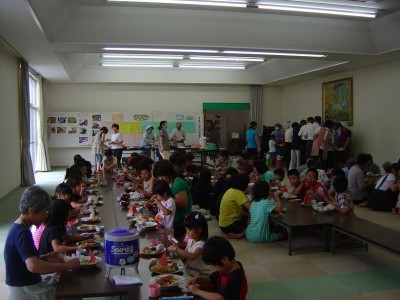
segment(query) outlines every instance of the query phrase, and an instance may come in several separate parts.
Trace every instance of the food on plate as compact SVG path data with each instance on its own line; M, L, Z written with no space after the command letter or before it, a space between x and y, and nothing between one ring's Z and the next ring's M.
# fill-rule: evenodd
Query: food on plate
M165 246L163 244L159 244L156 246L146 246L142 248L141 249L141 254L157 254L163 252L165 250Z
M77 229L81 231L94 231L96 230L96 226L94 225L86 225L82 224L84 225L79 226Z
M78 246L82 246L82 248L90 248L98 246L100 243L97 241L93 239L88 239L86 240L80 241L75 244Z
M173 274L166 274L168 275L159 276L157 277L156 282L158 284L162 287L164 287L176 284L180 281L176 279L175 279Z
M157 264L151 267L150 270L153 272L161 274L165 274L175 272L179 270L179 269L176 262L172 262L174 263L169 263L165 266L160 266L162 265Z

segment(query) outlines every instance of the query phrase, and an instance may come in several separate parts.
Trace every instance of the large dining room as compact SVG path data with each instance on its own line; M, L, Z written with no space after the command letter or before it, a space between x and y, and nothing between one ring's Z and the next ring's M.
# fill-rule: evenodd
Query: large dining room
M194 165L212 165L219 150L201 144L210 133L209 124L218 125L222 149L231 150L232 167L237 168L250 121L257 122L261 141L262 133L279 124L285 129L310 116L322 116L324 121L335 114L327 108L326 89L344 83L349 84L346 100L347 107L345 120L353 135L348 156L355 159L359 153L370 153L383 176L385 162L398 163L400 143L393 132L398 115L400 88L400 0L206 0L202 1L176 0L2 0L0 4L0 116L2 149L0 164L4 171L0 185L0 299L8 299L9 293L4 255L8 232L22 211L20 201L24 192L31 187L40 187L51 196L55 195L56 187L65 180L66 170L74 164L74 156L81 155L92 167L85 199L91 201L71 227L71 234L97 236L94 247L84 247L86 255L77 268L53 272L44 278L55 282L53 297L32 299L189 299L212 299L191 294L184 283L191 277L180 259L172 272L173 286L159 286L164 273L153 272L152 264L171 264L168 248L172 243L167 231L153 220L128 218L132 207L141 207L137 199L130 199L125 210L123 196L134 191L119 178L124 167L109 176L96 172L96 157L92 152L93 139L103 126L109 129L104 138L110 139L113 124L117 123L126 142L123 157L125 163L131 154L143 150L139 145L144 131L151 127L156 132L161 121L168 120L169 134L180 121L187 134L184 150L194 153ZM284 201L282 213L271 214L271 226L286 233L285 239L269 243L251 243L246 238L229 240L236 254L235 259L243 265L247 280L247 299L399 299L400 251L398 236L400 229L400 214L373 210L367 207L354 207L354 219L342 218L336 212L322 213L298 206L299 201ZM134 259L120 265L111 263L106 245L122 232L132 237ZM218 220L207 212L208 236L225 237ZM151 158L158 162L157 149L152 147ZM190 210L205 212L195 204ZM79 256L82 251L72 251L69 255ZM164 250L157 250L157 244L163 244Z

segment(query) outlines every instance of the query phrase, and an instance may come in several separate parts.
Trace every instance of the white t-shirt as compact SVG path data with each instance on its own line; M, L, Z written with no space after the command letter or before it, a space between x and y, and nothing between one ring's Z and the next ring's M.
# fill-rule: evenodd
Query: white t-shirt
M386 176L386 174L379 179L375 186L375 189L378 189L379 186L383 180L385 180L380 187L379 190L386 191L390 189L389 183L391 182L389 181L396 181L396 178L394 174L390 173Z
M121 133L114 133L116 134L111 134L111 142L119 141L123 141L123 139ZM111 144L111 149L121 149L123 148L122 144Z
M171 140L178 141L184 141L186 139L186 135L184 130L182 128L179 130L176 128L174 128L171 135Z
M301 127L299 131L298 136L300 136L302 140L307 140L306 132L308 128L309 123L306 124L302 126Z
M273 140L269 140L269 152L276 152L276 142Z
M291 143L293 138L293 129L292 127L288 127L290 128L286 129L285 134L285 142L287 143Z
M199 273L204 274L209 273L211 270L210 266L209 266L203 262L202 257L200 254L194 261L187 260L187 268L189 274L193 273L195 277L199 275ZM197 241L197 242L192 239L189 239L187 244L185 250L190 253L194 253L197 249L203 249L205 242L203 241Z
M162 220L161 223L164 227L165 228L170 229L173 227L173 223L176 209L176 205L174 200L172 197L164 201L161 201L161 204L167 209L173 213L170 214L165 216L161 210L158 211L157 215L161 217Z

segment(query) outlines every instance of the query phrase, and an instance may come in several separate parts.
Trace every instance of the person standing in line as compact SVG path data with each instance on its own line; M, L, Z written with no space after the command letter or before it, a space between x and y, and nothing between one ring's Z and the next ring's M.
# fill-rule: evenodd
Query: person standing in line
M121 168L121 160L123 149L123 138L121 133L119 133L119 125L114 123L113 125L112 123L112 131L110 145L113 152L113 154L117 159L118 168Z
M102 165L105 148L105 137L108 132L108 128L106 127L101 127L101 128L96 134L93 140L92 151L92 153L95 157L96 171L101 171L101 165Z
M300 166L300 155L301 143L301 139L298 134L300 130L300 125L298 122L294 122L292 125L293 130L292 134L291 155L289 170L296 169Z
M184 146L184 143L186 139L186 134L182 127L182 123L181 122L177 122L176 124L176 128L173 129L171 136L171 140L175 145L176 146Z
M161 155L163 159L169 159L170 155L170 141L169 136L167 131L167 127L168 127L167 121L163 120L165 121L161 121L159 127L158 125L159 135L158 133L159 149L160 155Z
M305 164L306 158L306 152L307 138L305 134L307 129L308 125L307 121L303 120L300 123L300 129L298 135L301 139L300 150L300 163L301 165Z
M308 159L310 157L313 143L314 139L314 132L315 130L314 119L313 117L309 117L307 120L308 125L307 126L304 135L305 140L306 138L306 159Z
M147 148L149 149L142 150L142 154L148 157L152 156L151 155L151 151L150 147L154 144L155 140L155 137L153 131L154 127L152 125L148 125L145 129L145 131L142 136L142 139L139 146Z
M259 155L259 154L261 150L259 139L259 134L257 130L256 131L257 125L256 121L252 121L251 120L249 129L246 132L246 143L247 141L246 149L247 153L251 156L255 155Z
M286 129L285 134L285 153L284 158L286 162L287 169L289 170L290 163L291 159L291 152L293 136L293 128L294 127L290 126Z

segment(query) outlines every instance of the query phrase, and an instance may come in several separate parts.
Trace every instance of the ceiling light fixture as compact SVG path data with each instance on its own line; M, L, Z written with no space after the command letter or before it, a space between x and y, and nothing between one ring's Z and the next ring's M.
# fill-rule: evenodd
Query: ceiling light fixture
M221 52L227 54L237 54L252 55L256 55L275 56L283 56L302 57L317 57L315 58L322 57L326 57L327 55L320 54L304 53L295 53L275 52L268 52L248 51L243 51L229 50L225 50Z
M202 1L180 0L108 0L108 2L121 2L144 3L167 4L190 5L213 6L227 7L231 7L244 8L247 6L247 1L243 0L210 0Z
M159 48L140 48L114 47L105 47L101 50L108 51L136 51L141 52L139 51L146 52L170 52L189 53L219 53L219 51L218 50L204 49L179 49Z
M172 64L150 64L130 63L112 62L103 62L99 64L101 65L99 66L108 67L137 67L156 68L171 68L175 66Z
M101 57L105 58L109 58L128 59L176 59L181 60L185 56L181 55L161 55L141 54L101 54Z
M336 15L358 17L371 18L375 18L377 13L376 9L370 9L362 7L349 6L339 5L333 5L328 3L314 2L288 1L257 1L256 6L260 9L272 10L281 11L300 12L322 14Z
M242 69L240 70L246 69L246 66L242 65L205 65L187 64L181 64L180 63L179 68L191 68L210 69Z
M239 61L258 62L263 62L265 59L261 57L241 57L221 56L199 56L191 55L190 54L189 59L194 60L207 60L226 61Z

